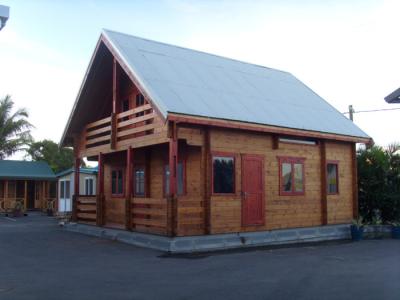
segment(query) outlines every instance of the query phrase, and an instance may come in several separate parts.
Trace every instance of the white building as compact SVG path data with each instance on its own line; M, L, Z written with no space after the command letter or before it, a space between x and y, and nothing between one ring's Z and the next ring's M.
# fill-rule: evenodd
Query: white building
M58 190L57 209L59 213L67 213L72 211L72 197L74 194L74 169L70 168L55 175L58 179ZM79 195L96 195L97 179L97 168L80 168L80 172Z

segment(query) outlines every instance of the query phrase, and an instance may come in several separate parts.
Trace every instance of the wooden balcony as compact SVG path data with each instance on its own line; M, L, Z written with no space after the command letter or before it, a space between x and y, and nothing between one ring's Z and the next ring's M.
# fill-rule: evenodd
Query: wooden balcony
M151 105L147 104L118 114L113 114L109 117L87 124L83 132L80 147L80 157L95 155L101 152L106 153L126 149L130 146L136 148L154 144L163 143L168 141L167 134L167 127L152 109Z

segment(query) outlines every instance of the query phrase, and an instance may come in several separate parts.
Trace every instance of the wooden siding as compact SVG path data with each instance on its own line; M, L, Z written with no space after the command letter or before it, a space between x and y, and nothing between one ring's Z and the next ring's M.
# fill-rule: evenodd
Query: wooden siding
M210 134L211 151L231 152L236 155L235 179L236 193L232 195L212 195L211 200L211 233L217 233L247 231L267 230L285 228L303 227L321 225L322 210L321 203L321 160L319 146L284 143L280 143L277 149L273 149L273 138L269 135L218 129L212 129ZM257 154L265 157L265 226L249 226L243 227L241 223L241 162L240 158L242 154ZM328 195L328 224L339 223L348 223L352 220L351 160L350 143L343 143L331 142L327 144L327 160L341 160L339 168L340 195ZM279 196L279 165L278 156L297 157L304 157L305 185L305 195Z
M349 223L353 217L353 207L352 162L352 152L353 148L351 144L339 143L326 143L326 152L327 160L332 160L338 162L338 169L339 193L335 195L327 195L327 208L328 224Z

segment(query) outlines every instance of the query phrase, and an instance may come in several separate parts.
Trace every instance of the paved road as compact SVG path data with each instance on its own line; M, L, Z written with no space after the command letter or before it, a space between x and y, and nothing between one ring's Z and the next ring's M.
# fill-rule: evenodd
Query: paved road
M15 221L0 216L0 299L85 299L156 299L400 299L400 240L372 240L355 243L342 243L281 249L264 249L185 257L167 257L159 252L64 231L57 225L55 220L44 216L32 215Z

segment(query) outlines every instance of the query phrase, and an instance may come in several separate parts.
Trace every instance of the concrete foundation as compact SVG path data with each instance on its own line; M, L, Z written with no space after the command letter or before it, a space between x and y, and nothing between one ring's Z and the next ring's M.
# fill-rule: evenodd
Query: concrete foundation
M114 229L93 226L73 223L65 224L65 230L107 239L114 240L137 246L149 248L171 253L191 253L254 247L291 244L311 242L318 242L332 240L351 239L349 224L289 229L242 233L235 233L197 236L179 237L168 237Z

